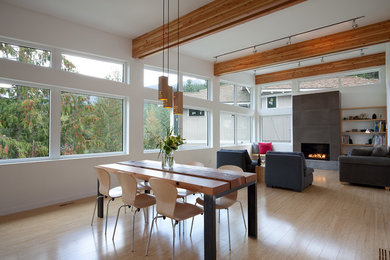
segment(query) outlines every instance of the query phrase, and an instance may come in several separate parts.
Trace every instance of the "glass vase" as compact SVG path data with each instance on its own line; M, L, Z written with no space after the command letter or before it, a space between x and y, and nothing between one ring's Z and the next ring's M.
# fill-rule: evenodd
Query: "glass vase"
M163 150L162 157L162 168L165 169L169 170L173 169L174 159L173 155L173 151L169 152L171 153L165 153Z

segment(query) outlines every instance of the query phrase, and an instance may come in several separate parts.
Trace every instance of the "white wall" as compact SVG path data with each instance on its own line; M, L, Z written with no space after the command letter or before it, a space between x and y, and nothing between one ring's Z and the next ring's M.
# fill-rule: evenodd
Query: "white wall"
M157 153L143 153L143 113L144 99L157 100L157 91L143 87L143 70L145 65L161 66L161 55L156 55L144 60L137 60L131 59L131 40L93 29L81 26L62 20L5 4L0 3L0 39L14 40L46 47L50 49L58 49L90 54L128 62L130 66L130 84L121 83L94 78L49 68L44 68L12 61L0 59L0 80L16 80L21 83L58 88L72 89L121 96L125 97L129 102L129 136L128 140L129 154L100 157L52 160L18 163L0 164L0 215L7 214L76 199L96 194L96 178L93 172L93 166L101 164L127 160L157 159ZM204 108L210 111L210 115L212 119L211 134L211 147L206 149L177 151L175 155L176 162L182 162L201 161L211 168L216 166L216 152L219 148L219 111L230 111L234 113L253 115L255 111L219 103L219 79L213 76L213 63L207 62L182 55L180 55L181 71L209 78L212 85L211 89L212 100L201 100L189 97L184 97L184 104L187 106ZM231 81L243 84L254 84L254 80L244 73L226 77ZM176 69L176 63L175 53L171 51L171 68ZM249 149L249 146L233 146L234 149Z

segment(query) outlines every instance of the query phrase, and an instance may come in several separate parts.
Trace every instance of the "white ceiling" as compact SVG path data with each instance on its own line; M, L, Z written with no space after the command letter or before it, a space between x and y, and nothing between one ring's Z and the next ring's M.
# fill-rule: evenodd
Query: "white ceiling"
M214 61L214 56L295 34L360 16L366 16L357 21L360 27L366 25L390 19L390 0L308 0L297 5L203 38L180 46L181 52L185 54L205 60ZM162 24L162 0L65 0L0 0L0 2L4 2L47 14L79 24L127 37L131 39L143 34ZM292 43L314 38L325 35L351 29L351 22L346 23L292 38ZM211 1L212 0L180 0L181 15L189 12ZM281 41L259 47L258 52L286 45L286 40ZM360 52L355 52L326 58L327 61L359 56ZM253 49L218 58L219 61L250 54ZM378 45L364 50L365 53L376 53L384 50L384 45ZM285 68L275 67L262 70L257 70L257 74L288 68L296 65L288 64ZM173 0L171 4L171 18L176 19L177 1ZM309 61L307 65L319 63L320 59Z

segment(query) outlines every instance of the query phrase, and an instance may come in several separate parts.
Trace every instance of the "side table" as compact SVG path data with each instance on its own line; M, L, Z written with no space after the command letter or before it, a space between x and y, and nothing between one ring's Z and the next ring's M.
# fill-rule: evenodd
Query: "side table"
M256 165L255 170L257 177L257 182L260 183L264 183L265 181L265 165L260 165L262 166L257 166Z

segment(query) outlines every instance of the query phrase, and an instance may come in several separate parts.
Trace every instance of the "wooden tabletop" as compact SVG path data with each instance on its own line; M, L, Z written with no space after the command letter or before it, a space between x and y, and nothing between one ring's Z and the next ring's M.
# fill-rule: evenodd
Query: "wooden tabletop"
M97 166L106 170L110 173L116 173L120 172L134 175L136 178L144 180L149 180L151 177L164 179L177 187L187 189L195 192L199 192L210 195L216 195L222 192L226 191L230 189L230 183L225 181L221 181L207 178L203 178L181 174L163 171L144 168L122 164L116 163L111 164L106 164Z
M119 162L119 164L161 171L196 177L226 182L229 183L230 189L256 180L256 173L239 172L228 170L218 170L211 168L196 166L181 164L177 164L175 163L172 170L168 170L162 169L161 162L148 160L141 161L129 161Z

